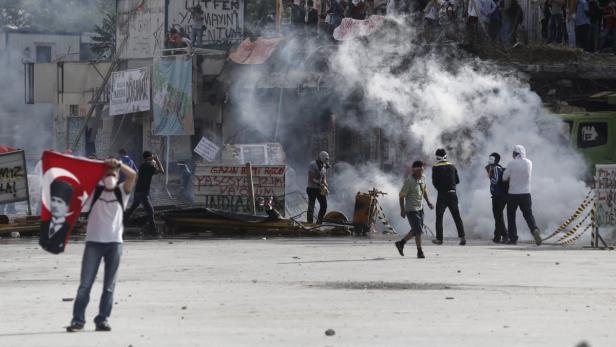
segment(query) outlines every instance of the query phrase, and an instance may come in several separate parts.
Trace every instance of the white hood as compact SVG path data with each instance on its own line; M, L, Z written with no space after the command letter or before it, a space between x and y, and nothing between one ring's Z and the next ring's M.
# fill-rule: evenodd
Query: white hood
M521 158L525 158L526 156L526 152L525 148L521 145L515 145L513 151L519 154Z

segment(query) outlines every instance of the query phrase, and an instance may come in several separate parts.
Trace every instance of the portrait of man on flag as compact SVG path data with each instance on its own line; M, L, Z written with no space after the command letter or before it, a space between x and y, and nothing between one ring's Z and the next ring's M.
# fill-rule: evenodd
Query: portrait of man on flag
M71 232L78 218L82 208L92 193L96 185L102 177L106 169L106 165L101 161L79 158L70 155L62 154L51 151L44 151L42 160L43 177L42 181L41 228L39 243L42 248L54 254L63 253Z

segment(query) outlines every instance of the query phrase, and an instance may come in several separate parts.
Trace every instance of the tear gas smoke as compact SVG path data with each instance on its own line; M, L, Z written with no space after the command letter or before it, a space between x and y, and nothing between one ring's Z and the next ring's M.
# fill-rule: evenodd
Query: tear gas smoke
M404 26L395 36L384 33L379 37L364 41L357 40L344 42L332 60L334 68L341 76L337 92L360 87L364 95L362 107L377 117L367 117L364 124L348 122L364 129L374 127L382 129L392 140L409 144L408 156L402 158L400 165L418 159L425 159L428 163L434 161L434 151L441 146L448 149L450 161L457 165L461 180L458 190L461 212L469 236L490 237L494 229L488 180L484 170L489 154L495 151L501 153L503 167L512 159L512 149L515 144L524 145L533 164L532 193L535 218L541 229L553 229L574 210L583 198L587 189L582 179L587 171L584 161L567 144L561 133L563 123L543 109L541 100L523 81L512 72L501 70L489 63L474 59L451 47L426 51L412 42L417 35L413 27ZM400 220L397 193L403 182L402 171L399 177L381 174L373 167L360 167L354 172L348 169L342 170L335 182L353 182L352 186L343 183L343 190L364 191L375 186L390 193L385 199L381 198L400 232L407 232L408 224ZM518 211L518 227L521 239L531 238ZM451 218L445 216L445 236L456 236ZM426 223L433 227L434 214L427 212ZM436 193L429 183L431 199L436 201ZM429 182L431 173L429 169L425 172Z
M587 189L583 179L587 171L584 161L568 144L562 134L562 122L543 108L541 100L515 72L472 57L452 45L439 47L420 45L416 28L401 18L390 18L383 28L369 37L342 42L329 58L330 77L334 82L327 98L285 98L285 103L298 105L285 108L280 131L290 165L297 169L298 182L304 185L303 173L314 153L309 153L306 147L294 145L324 129L313 128L306 130L306 119L317 119L315 104L336 114L336 123L369 137L373 128L380 128L394 150L394 173L383 173L375 162L356 165L338 163L331 172L329 180L333 194L330 198L329 209L352 213L354 194L375 187L388 193L380 202L391 221L400 233L408 231L408 223L399 217L398 192L404 180L402 169L406 163L421 159L428 163L426 173L432 203L436 201L436 193L430 182L431 170L435 150L441 146L448 150L450 159L458 168L461 180L458 190L461 212L469 237L491 237L494 229L488 180L484 168L491 152L500 152L503 167L511 160L512 147L516 144L524 145L533 164L532 191L534 212L538 225L544 230L554 228L572 212L582 200ZM255 93L248 96L232 90L231 97L241 99L239 110L242 119L253 129L267 137L272 134L271 115L276 113L275 103L264 104ZM518 226L521 239L531 239L525 223L518 211ZM456 235L452 221L447 212L444 225L446 237ZM434 214L426 208L426 223L434 230ZM298 65L290 53L282 51L280 57L288 56L287 65ZM308 55L319 46L303 40ZM287 48L297 47L297 43L287 38L285 44ZM300 123L303 129L291 130Z

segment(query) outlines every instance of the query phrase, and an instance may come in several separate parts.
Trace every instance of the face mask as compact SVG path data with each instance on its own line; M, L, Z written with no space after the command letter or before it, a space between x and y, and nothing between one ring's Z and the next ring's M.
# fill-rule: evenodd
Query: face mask
M104 178L104 185L107 190L112 190L116 187L118 180L115 176L108 176Z
M495 157L491 156L489 158L489 164L494 165L495 163Z

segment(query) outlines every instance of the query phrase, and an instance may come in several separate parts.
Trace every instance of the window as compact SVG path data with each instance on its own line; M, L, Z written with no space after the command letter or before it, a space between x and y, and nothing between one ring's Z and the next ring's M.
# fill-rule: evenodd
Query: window
M50 63L51 61L51 46L36 46L36 63Z
M595 147L607 144L608 140L608 126L607 122L585 122L581 123L580 122L577 139L577 144L578 148L586 148Z

